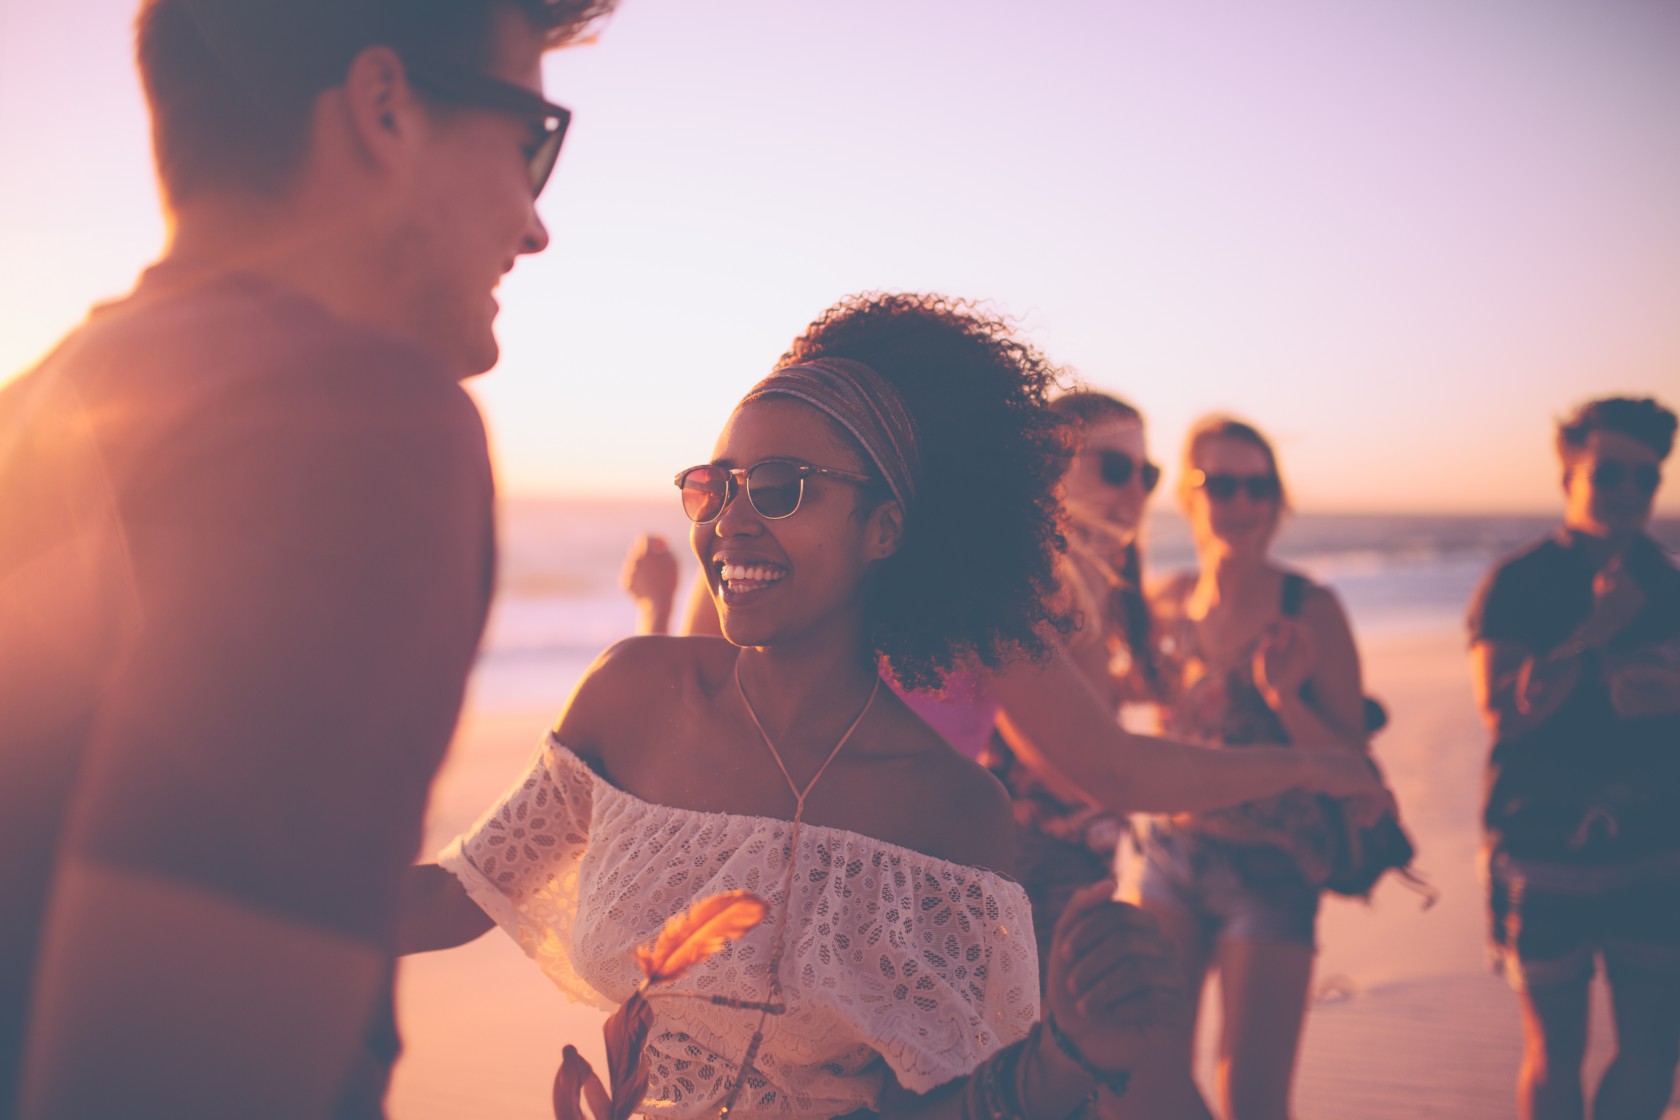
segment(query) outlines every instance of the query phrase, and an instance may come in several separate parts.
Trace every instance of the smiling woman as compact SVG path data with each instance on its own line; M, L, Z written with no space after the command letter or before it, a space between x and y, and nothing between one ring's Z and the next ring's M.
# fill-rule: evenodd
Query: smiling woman
M1122 1088L1142 1035L1177 1003L1161 939L1136 910L1110 901L1111 883L1075 900L1057 931L1042 1031L1036 947L1027 895L1011 877L1013 816L1002 786L920 719L879 677L884 654L899 677L934 682L955 666L1041 652L1057 622L1048 592L1058 537L1052 486L1060 471L1058 423L1045 404L1054 369L996 318L942 297L895 295L849 299L822 316L730 415L710 461L676 476L724 638L645 636L618 643L580 681L528 774L433 866L414 870L402 942L408 951L451 946L499 924L573 997L611 1005L636 987L635 949L698 897L745 887L768 898L771 919L678 983L690 999L659 999L648 1042L649 1100L674 1117L738 1111L815 1119L869 1109L892 1115L1060 1120L1103 1083Z

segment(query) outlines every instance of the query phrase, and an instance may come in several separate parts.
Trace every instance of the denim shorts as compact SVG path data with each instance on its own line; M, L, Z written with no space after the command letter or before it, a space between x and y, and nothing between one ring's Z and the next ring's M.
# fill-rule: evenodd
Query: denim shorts
M1191 832L1157 827L1143 833L1140 842L1143 863L1136 888L1140 901L1153 906L1180 910L1199 920L1213 939L1297 943L1316 949L1316 919L1321 891L1302 876L1288 856L1276 849L1239 845Z
M1588 983L1593 975L1598 957L1609 975L1635 982L1642 976L1680 978L1680 857L1670 856L1623 865L1579 867L1513 859L1496 853L1483 866L1489 893L1490 935L1496 960L1514 990L1548 989Z

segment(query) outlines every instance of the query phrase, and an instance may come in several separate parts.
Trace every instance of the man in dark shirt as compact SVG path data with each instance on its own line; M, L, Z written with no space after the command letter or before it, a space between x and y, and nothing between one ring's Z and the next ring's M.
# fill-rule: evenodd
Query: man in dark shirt
M601 16L612 0L145 0L138 21L138 53L171 228L167 253L125 300L98 309L50 355L0 393L0 1117L248 1117L377 1116L396 1045L390 1002L397 882L416 852L428 788L450 738L489 602L493 566L492 491L482 423L458 382L495 364L493 287L521 254L539 252L549 239L532 203L554 162L568 114L541 96L540 56Z
M1659 1118L1668 1102L1680 1049L1680 571L1645 531L1677 425L1674 414L1650 399L1607 398L1582 405L1558 430L1566 511L1561 529L1500 564L1481 586L1470 614L1472 675L1479 704L1494 737L1484 817L1494 943L1521 998L1526 1054L1517 1084L1523 1118L1574 1118L1585 1115L1582 1070L1587 1030L1588 992L1596 961L1602 960L1616 1019L1617 1054L1594 1094L1593 1117Z

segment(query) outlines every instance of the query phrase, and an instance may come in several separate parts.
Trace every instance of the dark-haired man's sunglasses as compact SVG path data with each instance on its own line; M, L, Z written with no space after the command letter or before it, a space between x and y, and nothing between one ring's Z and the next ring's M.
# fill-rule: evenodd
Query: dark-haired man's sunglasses
M807 476L819 475L860 485L872 483L874 479L868 475L783 459L763 460L748 468L730 468L709 464L692 467L675 476L685 514L696 524L706 524L716 520L734 498L738 487L744 489L754 510L765 519L776 520L792 516L800 506Z
M1634 488L1640 495L1648 497L1654 494L1661 480L1660 468L1655 464L1647 462L1631 463L1614 459L1600 459L1594 464L1589 477L1594 490L1615 490L1625 481L1631 479Z
M430 97L451 104L489 109L527 117L532 124L532 141L526 152L533 197L540 194L553 170L571 119L571 111L545 99L530 89L478 72L407 63L407 72L414 85Z
M1233 500L1240 491L1245 491L1250 500L1256 503L1274 502L1282 495L1278 478L1273 474L1241 475L1226 473L1209 473L1198 470L1190 474L1191 487L1202 489L1213 500L1223 502Z
M1100 480L1109 487L1122 488L1130 484L1135 474L1140 474L1143 488L1146 494L1153 493L1159 483L1161 471L1158 465L1147 460L1140 461L1123 452L1115 450L1097 450L1095 454L1097 458Z

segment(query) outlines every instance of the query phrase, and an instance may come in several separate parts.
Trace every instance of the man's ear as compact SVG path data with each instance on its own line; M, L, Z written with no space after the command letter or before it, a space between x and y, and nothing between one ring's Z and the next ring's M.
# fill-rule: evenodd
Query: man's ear
M398 165L419 127L419 105L400 56L390 46L374 45L361 50L351 61L341 90L350 131L361 154L377 168L386 169Z
M902 506L895 500L890 500L881 504L871 513L866 534L866 558L872 561L884 559L896 553L901 545L904 534L904 522Z

